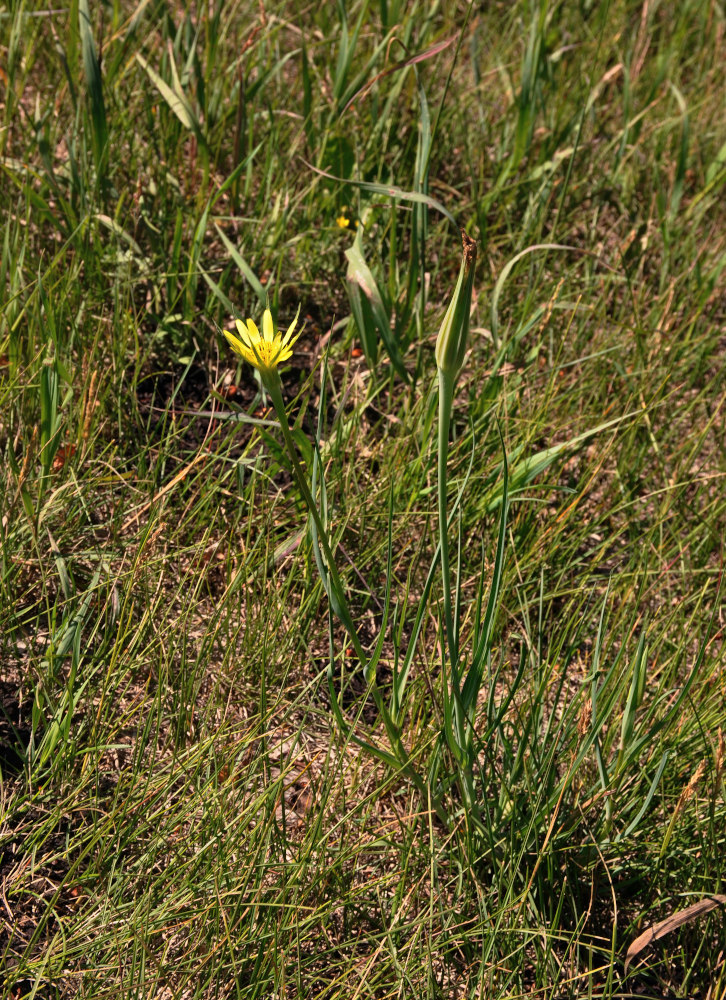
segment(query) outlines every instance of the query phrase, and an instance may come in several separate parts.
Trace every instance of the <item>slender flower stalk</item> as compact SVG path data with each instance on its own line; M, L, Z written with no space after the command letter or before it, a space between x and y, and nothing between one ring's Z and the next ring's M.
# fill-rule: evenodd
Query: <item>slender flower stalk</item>
M299 336L293 336L300 308L284 336L275 329L270 311L266 309L263 315L262 336L253 320L248 319L246 324L239 320L235 323L239 336L224 330L224 334L233 350L258 370L265 388L272 402L282 431L296 481L315 525L332 583L331 594L336 595L344 593L330 546L326 530L298 459L296 449L288 423L278 368L280 364L292 357L292 347ZM343 602L335 598L333 611L340 617L348 632L356 652L363 662L366 658L347 608Z
M444 599L444 619L455 694L458 687L458 624L454 619L451 596L452 588L449 560L447 504L449 436L451 413L456 383L466 354L477 247L476 242L462 231L462 259L458 280L439 332L436 347L436 357L439 380L438 471L438 504L441 559Z
M458 663L458 637L455 632L452 609L448 535L448 462L450 419L454 392L454 380L439 368L438 470L438 512L444 604L444 620L447 643L452 664Z
M452 580L449 560L448 515L447 511L449 436L451 417L455 388L466 354L477 247L475 241L462 231L462 258L458 280L441 326L436 346L439 388L438 457L438 505L440 552L444 606L445 647L448 651L450 686L444 685L444 735L450 751L460 766L460 786L467 816L475 823L479 814L471 767L466 765L467 725L462 696L462 682L459 655L458 614L452 606L452 592L456 593L459 583Z
M277 416L283 435L297 484L301 491L306 505L315 525L327 564L327 568L333 583L332 592L336 594L342 594L343 590L329 541L327 532L298 459L295 444L290 430L281 389L281 383L277 371L273 371L267 378L265 384ZM349 634L357 655L364 663L366 658L347 608L340 600L334 600L334 611L341 619Z

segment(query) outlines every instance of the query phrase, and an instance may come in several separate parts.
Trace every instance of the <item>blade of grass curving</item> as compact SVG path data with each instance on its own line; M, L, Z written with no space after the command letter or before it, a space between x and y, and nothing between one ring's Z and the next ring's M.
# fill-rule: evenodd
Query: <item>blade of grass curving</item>
M526 647L523 645L520 651L519 665L514 679L508 682L506 695L499 707L496 714L481 738L481 743L486 744L491 736L500 728L509 707L523 679L528 659ZM494 713L494 699L496 692L496 684L501 671L501 667L492 678L489 684L488 710L487 715L491 719Z
M352 35L349 40L346 35L345 56L342 65L339 57L334 84L334 96L336 100L336 116L341 117L358 94L365 89L364 81L368 80L371 71L382 53L387 50L394 32L390 30L375 47L365 65L347 85L353 58L364 16L368 6L369 0L365 0Z
M134 238L126 231L116 219L108 215L101 213L95 213L92 218L98 222L120 239L124 241L127 245L134 253L141 262L145 256L141 248Z
M266 307L267 301L267 293L258 278L241 255L236 247L226 235L219 225L215 223L215 227L224 245L233 261L247 280L255 293L262 308Z
M409 67L413 67L436 56L452 45L457 36L453 36L440 42L435 43L424 51L408 57L400 61L377 74L352 96L343 110L347 111L354 102L365 95L379 81L391 75Z
M199 272L214 296L220 303L230 316L235 316L238 312L238 305L234 304L211 277L201 264L199 266ZM276 425L278 421L271 421L272 425Z
M639 810L634 818L625 830L618 834L615 840L617 842L625 840L633 834L648 810L658 787L670 755L669 751L665 751L663 755L653 780Z
M262 140L251 152L247 153L232 171L210 199L210 208L214 206L219 199L231 188L236 184L242 174L252 162L256 155L265 144Z
M355 322L369 369L372 373L376 370L378 359L378 346L377 325L370 299L365 293L359 280L356 280L355 271L353 263L349 257L346 278L346 287L352 314Z
M627 700L622 719L619 755L619 761L631 744L635 727L635 715L642 699L645 685L648 650L646 643L646 632L645 627L641 633L632 666L632 678Z
M444 206L434 198L416 191L406 191L395 185L384 185L372 182L361 181L350 178L341 178L316 167L303 159L302 160L306 167L319 175L342 184L348 184L363 190L370 191L388 198L422 204L427 206L442 214L458 229L458 225L454 217Z
M193 134L202 150L207 151L207 142L200 122L189 100L184 92L180 82L172 50L169 48L169 58L175 85L170 86L139 52L135 54L135 58L146 73L171 111L185 128Z
M410 377L406 369L397 344L393 338L389 313L384 304L380 289L364 258L362 244L362 229L359 228L352 246L344 252L348 261L347 284L352 308L355 301L359 305L360 321L359 329L362 340L373 358L377 358L377 345L370 327L371 317L384 344L392 365L398 374L406 383L410 383ZM364 303L350 292L356 288L358 289L370 308L366 309Z
M559 456L583 443L591 437L631 419L642 417L642 410L636 410L625 414L597 426L565 442L560 443L521 460L510 468L510 497L516 492L520 492L551 465ZM493 512L502 502L501 487L496 487L486 505L486 512Z
M258 93L265 94L271 80L279 76L282 69L286 64L298 55L299 50L293 48L283 56L266 70L258 75L253 82L246 82L245 93L246 102L251 104L256 97Z
M499 334L499 322L498 303L505 283L511 272L518 262L530 253L541 250L559 250L583 253L582 249L571 245L555 243L545 243L532 245L519 252L504 265L494 285L490 309L491 317L490 323L493 343L496 351L501 349Z

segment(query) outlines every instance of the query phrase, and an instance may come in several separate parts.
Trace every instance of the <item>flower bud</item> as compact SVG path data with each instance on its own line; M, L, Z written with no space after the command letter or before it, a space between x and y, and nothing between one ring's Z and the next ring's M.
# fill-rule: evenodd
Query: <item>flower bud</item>
M467 346L475 265L476 260L477 244L462 230L462 243L463 249L461 267L454 293L443 320L437 340L435 355L439 370L455 380L463 364Z

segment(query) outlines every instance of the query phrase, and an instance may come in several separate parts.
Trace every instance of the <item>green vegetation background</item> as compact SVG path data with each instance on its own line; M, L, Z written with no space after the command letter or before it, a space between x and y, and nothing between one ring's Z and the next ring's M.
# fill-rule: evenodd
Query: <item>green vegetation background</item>
M433 2L131 4L72 0L70 8L18 2L0 10L0 203L4 220L0 265L0 875L0 988L5 998L418 997L726 997L723 910L677 928L624 967L627 946L646 927L723 888L725 684L721 579L726 514L724 421L726 209L725 12L716 0ZM466 486L459 519L462 592L471 601L493 564L502 478L501 429L511 469L512 509L487 718L525 664L519 687L482 752L481 801L497 803L491 847L475 858L462 826L446 835L405 779L376 764L335 730L327 698L328 616L278 430L252 370L237 365L219 332L236 315L259 319L266 297L284 330L299 305L307 326L283 382L300 450L308 464L319 410L319 359L327 350L332 376L323 425L329 510L352 603L371 642L380 626L391 490L394 501L392 583L397 598L420 593L435 539L435 458L431 425L435 335L459 265L459 237L452 219L480 243L470 350L456 399L451 479ZM431 753L441 720L436 619L432 609L415 662L406 738ZM347 257L357 234L390 327L357 330L346 293ZM362 734L381 739L371 702L341 643L334 653L342 703ZM410 625L404 615L383 650L380 686Z

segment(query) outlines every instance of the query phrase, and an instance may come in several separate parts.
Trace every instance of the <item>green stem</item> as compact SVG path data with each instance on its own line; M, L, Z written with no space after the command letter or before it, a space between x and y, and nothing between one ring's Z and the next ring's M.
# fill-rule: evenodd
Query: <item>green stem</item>
M459 666L458 625L457 615L452 607L452 593L457 585L452 579L449 558L447 495L448 491L448 463L450 422L454 392L458 372L446 372L439 367L438 503L439 525L445 632L449 663L449 691L445 695L453 709L453 729L446 723L444 727L445 738L456 760L461 760L459 783L468 813L476 818L478 814L472 781L471 765L462 761L462 755L470 755L467 749L466 720L462 704Z
M325 527L297 457L297 450L289 426L279 376L276 371L269 375L265 374L263 381L266 389L273 403L283 434L297 484L301 491L307 507L315 525L335 592L342 597L343 589ZM334 609L339 613L348 632L356 652L363 664L367 659L347 609L339 600L340 607Z
M458 662L458 638L456 634L451 597L451 580L449 558L447 502L449 433L451 412L453 401L455 377L439 368L439 412L438 435L438 508L441 561L444 603L444 616L446 635L446 641L453 672L457 669Z

